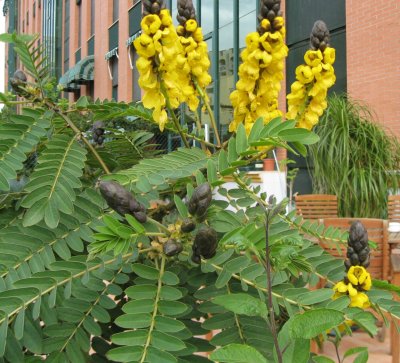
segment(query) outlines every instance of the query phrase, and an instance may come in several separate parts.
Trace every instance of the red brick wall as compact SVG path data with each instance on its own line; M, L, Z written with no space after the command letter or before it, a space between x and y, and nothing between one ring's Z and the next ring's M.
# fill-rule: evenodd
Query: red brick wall
M347 80L348 92L353 98L365 101L376 114L378 122L400 137L400 0L346 0L346 30L347 52Z

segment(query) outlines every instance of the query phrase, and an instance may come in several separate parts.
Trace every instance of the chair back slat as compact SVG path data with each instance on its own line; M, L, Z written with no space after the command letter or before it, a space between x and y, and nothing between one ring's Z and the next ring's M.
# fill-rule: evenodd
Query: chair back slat
M396 222L400 223L400 195L392 195L388 197L388 218L389 222Z
M337 217L337 198L335 195L321 194L307 194L303 195L295 195L296 213L301 216L305 219L311 219L330 218Z
M387 280L390 275L390 266L389 262L390 254L390 250L388 240L388 224L387 220L366 218L326 218L320 220L320 223L324 224L327 228L331 226L348 232L352 222L359 220L364 226L368 233L368 239L376 243L378 248L371 250L371 261L368 270L373 278ZM331 254L336 257L346 259L346 246L341 246L342 255L340 255L335 244L328 241L320 241L321 246Z

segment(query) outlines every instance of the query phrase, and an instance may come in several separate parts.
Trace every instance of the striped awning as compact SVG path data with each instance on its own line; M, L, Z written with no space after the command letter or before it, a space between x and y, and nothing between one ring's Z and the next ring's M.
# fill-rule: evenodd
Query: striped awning
M94 80L94 57L95 56L91 55L86 57L81 60L74 66L70 69L61 77L59 81L59 85L63 87L63 90L68 91L74 91L78 89L80 84L85 84L90 82Z
M141 35L142 31L140 31L131 36L126 40L126 46L128 47L133 43L135 39L139 37Z
M118 47L115 48L105 54L105 60L109 61L112 57L117 56L118 58Z

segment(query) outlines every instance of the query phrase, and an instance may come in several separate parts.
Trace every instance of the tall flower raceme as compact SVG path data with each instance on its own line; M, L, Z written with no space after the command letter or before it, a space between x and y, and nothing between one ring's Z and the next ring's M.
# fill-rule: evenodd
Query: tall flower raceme
M236 85L236 90L231 93L230 97L233 107L234 114L233 119L229 126L229 131L233 132L237 130L238 126L243 123L248 135L257 118L263 117L264 124L277 117L282 116L282 112L278 108L278 97L281 86L281 82L283 78L284 60L288 53L288 49L285 43L285 33L284 20L281 15L280 6L280 0L261 0L259 19L259 25L257 31L248 34L246 38L246 47L241 54L242 62L239 68L239 79Z
M181 86L185 100L191 111L195 111L198 107L199 103L199 94L195 84L199 86L203 96L207 98L205 89L211 82L211 77L208 72L210 66L207 45L203 38L202 30L196 20L195 10L193 5L192 0L178 0L177 6L178 10L177 19L180 25L176 28L183 50L183 54L179 55L177 61L181 82Z
M179 79L177 69L177 59L182 55L183 51L170 14L168 9L165 9L165 5L163 0L144 0L143 18L141 22L142 34L133 42L139 57L136 64L139 74L139 85L143 89L144 93L142 100L143 104L146 108L153 109L153 118L159 125L161 131L163 130L168 118L166 110L168 103L171 108L177 108L182 101L182 93L179 88Z
M288 105L287 119L293 119L297 120L297 126L311 130L318 122L319 118L323 113L327 106L327 91L335 83L336 79L334 72L333 64L335 60L335 49L329 46L329 32L324 21L317 21L313 27L310 39L311 49L306 52L304 58L305 63L296 67L296 80L291 86L291 93L287 95Z
M368 244L368 234L361 222L357 221L352 224L349 233L347 255L348 259L344 262L347 270L347 274L344 279L333 286L334 293L333 300L346 295L350 298L349 307L369 308L370 304L369 299L365 292L371 289L372 283L371 277L366 269L369 265L370 261L370 250Z

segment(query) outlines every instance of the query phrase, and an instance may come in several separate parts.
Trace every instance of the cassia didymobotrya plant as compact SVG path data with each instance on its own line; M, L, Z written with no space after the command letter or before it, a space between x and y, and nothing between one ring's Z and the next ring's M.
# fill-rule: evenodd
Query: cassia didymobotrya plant
M286 202L267 195L240 168L262 158L275 146L305 155L306 146L319 140L311 130L326 107L326 94L335 81L334 70L335 50L329 46L329 31L323 22L317 21L311 33L311 47L296 70L296 79L288 96L288 111L285 115L277 103L288 49L285 43L285 25L278 0L261 0L258 28L246 37L236 88L231 95L233 110L229 141L221 142L207 91L210 84L208 49L192 1L178 1L177 28L163 0L143 0L142 34L133 42L139 57L136 64L143 93L142 103L130 104L104 100L91 103L85 96L71 104L59 98L51 83L41 49L36 47L36 38L4 33L0 39L12 44L24 67L14 75L11 84L19 99L10 94L1 94L1 100L6 106L0 117L0 187L3 207L0 211L0 355L3 362L88 362L287 362L330 361L311 350L312 342L333 341L341 362L343 353L338 350L341 337L357 327L374 336L377 330L371 308L386 321L386 316L398 317L399 305L391 295L399 291L397 287L372 278L368 271L370 257L367 237L362 227L354 225L350 231L346 261L335 258L306 236L312 236L339 246L347 243L347 233L304 221L293 213L286 213ZM185 147L160 156L148 142L153 135L133 129L139 118L142 122L157 123L160 129L180 134ZM197 130L202 128L196 112L200 106L208 113L216 143L206 141L200 133L190 133L178 120L177 110L184 103L193 112ZM360 347L344 355L358 354L358 361L366 361L368 353ZM190 147L191 140L199 141L201 148ZM12 110L17 103L21 107L20 114ZM327 284L317 289L320 280ZM124 129L116 120L124 121Z

